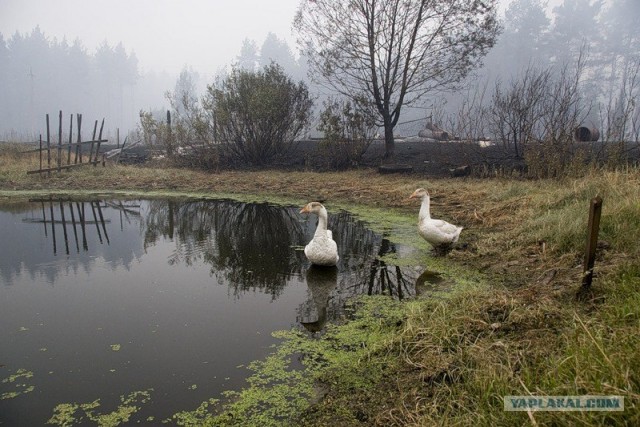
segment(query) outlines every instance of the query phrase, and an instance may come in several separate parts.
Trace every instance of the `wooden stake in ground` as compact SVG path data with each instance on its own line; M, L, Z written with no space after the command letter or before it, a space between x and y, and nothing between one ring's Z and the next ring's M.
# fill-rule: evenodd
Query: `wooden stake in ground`
M583 279L580 294L586 291L591 287L597 242L598 241L599 225L602 207L602 198L598 196L591 200L589 215L588 232L583 271Z
M49 169L47 173L49 177L50 175L51 163L51 150L50 137L49 118L49 114L46 114L46 120L47 148L47 168Z

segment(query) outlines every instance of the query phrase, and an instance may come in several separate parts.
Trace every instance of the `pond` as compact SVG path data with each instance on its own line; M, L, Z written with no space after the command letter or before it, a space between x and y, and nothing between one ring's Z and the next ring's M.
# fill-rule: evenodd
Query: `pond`
M302 250L315 231L317 217L298 214L300 207L221 200L100 200L84 201L43 199L0 206L0 425L43 425L52 416L54 407L61 403L89 403L99 399L102 407L112 410L130 393L147 389L152 397L135 417L143 421L151 416L160 421L181 410L191 410L225 390L240 390L249 372L245 365L270 353L276 340L271 331L302 327L311 335L320 333L326 322L342 317L346 299L359 294L388 294L398 298L414 295L419 269L386 266L380 256L412 249L395 245L348 212L330 212L329 222L341 256L337 268L311 267Z

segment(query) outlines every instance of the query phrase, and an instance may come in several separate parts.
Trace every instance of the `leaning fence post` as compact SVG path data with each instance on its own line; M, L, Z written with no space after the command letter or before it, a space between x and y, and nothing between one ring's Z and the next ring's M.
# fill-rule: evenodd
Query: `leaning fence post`
M588 231L583 270L582 286L580 291L581 293L586 291L590 288L592 281L596 249L598 238L599 228L602 206L602 198L598 196L591 200L589 215Z
M73 114L70 114L70 121L69 140L67 154L67 165L71 165L71 159L70 161L71 156L72 144L73 122Z
M102 140L102 136L104 124L104 119L103 117L99 133L96 149L94 163L93 162L94 167L97 166L98 160L98 156L100 148L100 145Z
M88 162L90 163L92 162L94 145L95 144L97 128L98 120L95 120L90 148L89 158Z

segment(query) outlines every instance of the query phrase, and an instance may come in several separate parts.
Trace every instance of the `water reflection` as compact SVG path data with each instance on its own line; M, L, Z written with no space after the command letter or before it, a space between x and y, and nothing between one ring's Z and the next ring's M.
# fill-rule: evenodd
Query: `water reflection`
M318 332L322 330L327 321L327 311L330 303L332 291L336 290L337 284L338 271L336 267L325 268L313 265L307 270L306 277L309 298L299 307L297 321L307 330L312 333Z
M291 249L298 243L302 230L298 215L293 208L285 208L264 203L250 204L226 200L181 202L167 201L151 201L146 219L144 241L146 247L155 243L160 236L174 240L177 246L169 259L170 264L184 263L191 266L196 260L205 262L218 280L228 282L235 296L257 287L277 297L283 287L292 276L301 272L302 257Z
M29 202L4 206L0 206L0 241L4 242L0 249L0 283L11 286L23 275L29 275L32 280L38 277L45 277L48 284L54 284L61 275L65 276L82 270L91 271L97 257L109 260L109 265L114 269L120 266L129 267L133 261L140 258L145 253L138 236L129 232L125 233L122 216L132 216L131 210L136 208L121 201L75 201L60 199L33 199ZM120 219L120 236L112 242L109 235L115 231L114 222Z
M0 206L0 296L0 364L0 380L21 367L33 372L35 391L29 398L0 400L0 424L44 425L55 405L62 402L118 401L118 396L153 387L156 394L143 415L160 417L193 407L224 390L241 388L246 374L236 367L265 356L274 342L271 331L299 327L315 333L343 314L346 299L359 294L386 294L398 299L414 295L420 270L390 265L383 260L394 254L401 257L406 248L391 243L348 212L334 212L328 220L340 252L340 260L336 268L311 267L301 250L314 234L317 218L300 216L298 208L223 200L75 200L39 199L22 205Z
M201 201L156 201L149 202L149 210L145 220L144 247L152 246L160 237L172 239L177 243L175 249L168 261L172 264L183 263L190 265L200 260L210 266L210 271L218 280L227 282L234 295L239 296L243 293L257 288L269 293L276 298L287 282L295 277L304 275L304 270L311 267L301 249L313 235L318 219L300 216L297 207L275 206L267 203L251 204L227 200ZM385 293L401 298L415 294L415 275L398 267L388 270L386 264L376 257L396 253L396 245L367 228L366 224L347 212L341 211L330 216L329 225L337 242L341 256L338 266L343 289L350 296L364 292L369 295Z
M427 295L433 297L436 293L451 290L453 283L450 281L445 279L437 272L426 270L418 277L415 283L415 287L416 295L421 296Z
M72 229L76 252L80 252L79 234L82 241L82 250L88 251L87 228L89 226L95 225L98 238L100 243L103 244L103 235L107 243L109 243L109 239L105 223L110 221L103 218L101 201L79 202L64 201L60 199L56 200L50 199L31 199L30 202L39 203L41 207L42 217L35 217L23 218L23 222L34 223L42 223L45 237L48 237L49 229L53 248L53 254L56 255L58 251L58 239L56 236L56 229L55 225L59 225L63 233L64 248L67 255L70 255L70 238L68 228ZM87 216L87 205L92 213L92 219Z
M132 201L110 200L76 201L50 199L33 199L20 221L25 224L41 224L40 233L35 229L15 231L15 236L6 236L5 241L13 240L18 245L5 254L1 269L5 284L11 285L13 276L25 269L32 275L49 270L51 284L59 272L70 268L91 271L96 257L103 257L112 265L130 265L131 261L140 258L159 242L170 241L175 245L165 261L172 266L183 265L187 266L206 265L217 282L227 284L231 294L237 297L248 291L259 290L277 298L287 283L293 280L310 282L317 275L300 250L313 235L317 219L299 215L297 207L276 206L266 203L245 203L229 200L168 200ZM338 244L340 257L334 284L343 298L359 294L387 294L401 299L415 294L416 275L414 270L388 265L380 258L397 252L397 245L370 230L366 224L347 212L341 211L330 215L329 225ZM38 240L48 242L49 253L42 249ZM40 234L40 239L25 238L35 234ZM59 263L58 255L66 255ZM111 242L113 233L119 233Z

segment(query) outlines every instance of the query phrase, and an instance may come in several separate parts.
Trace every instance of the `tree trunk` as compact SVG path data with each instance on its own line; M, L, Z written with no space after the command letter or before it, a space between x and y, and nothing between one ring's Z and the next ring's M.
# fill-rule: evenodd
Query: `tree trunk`
M395 153L395 143L394 139L393 128L391 124L389 119L385 118L384 120L385 140L385 151L384 160L388 162L389 161L393 161Z

